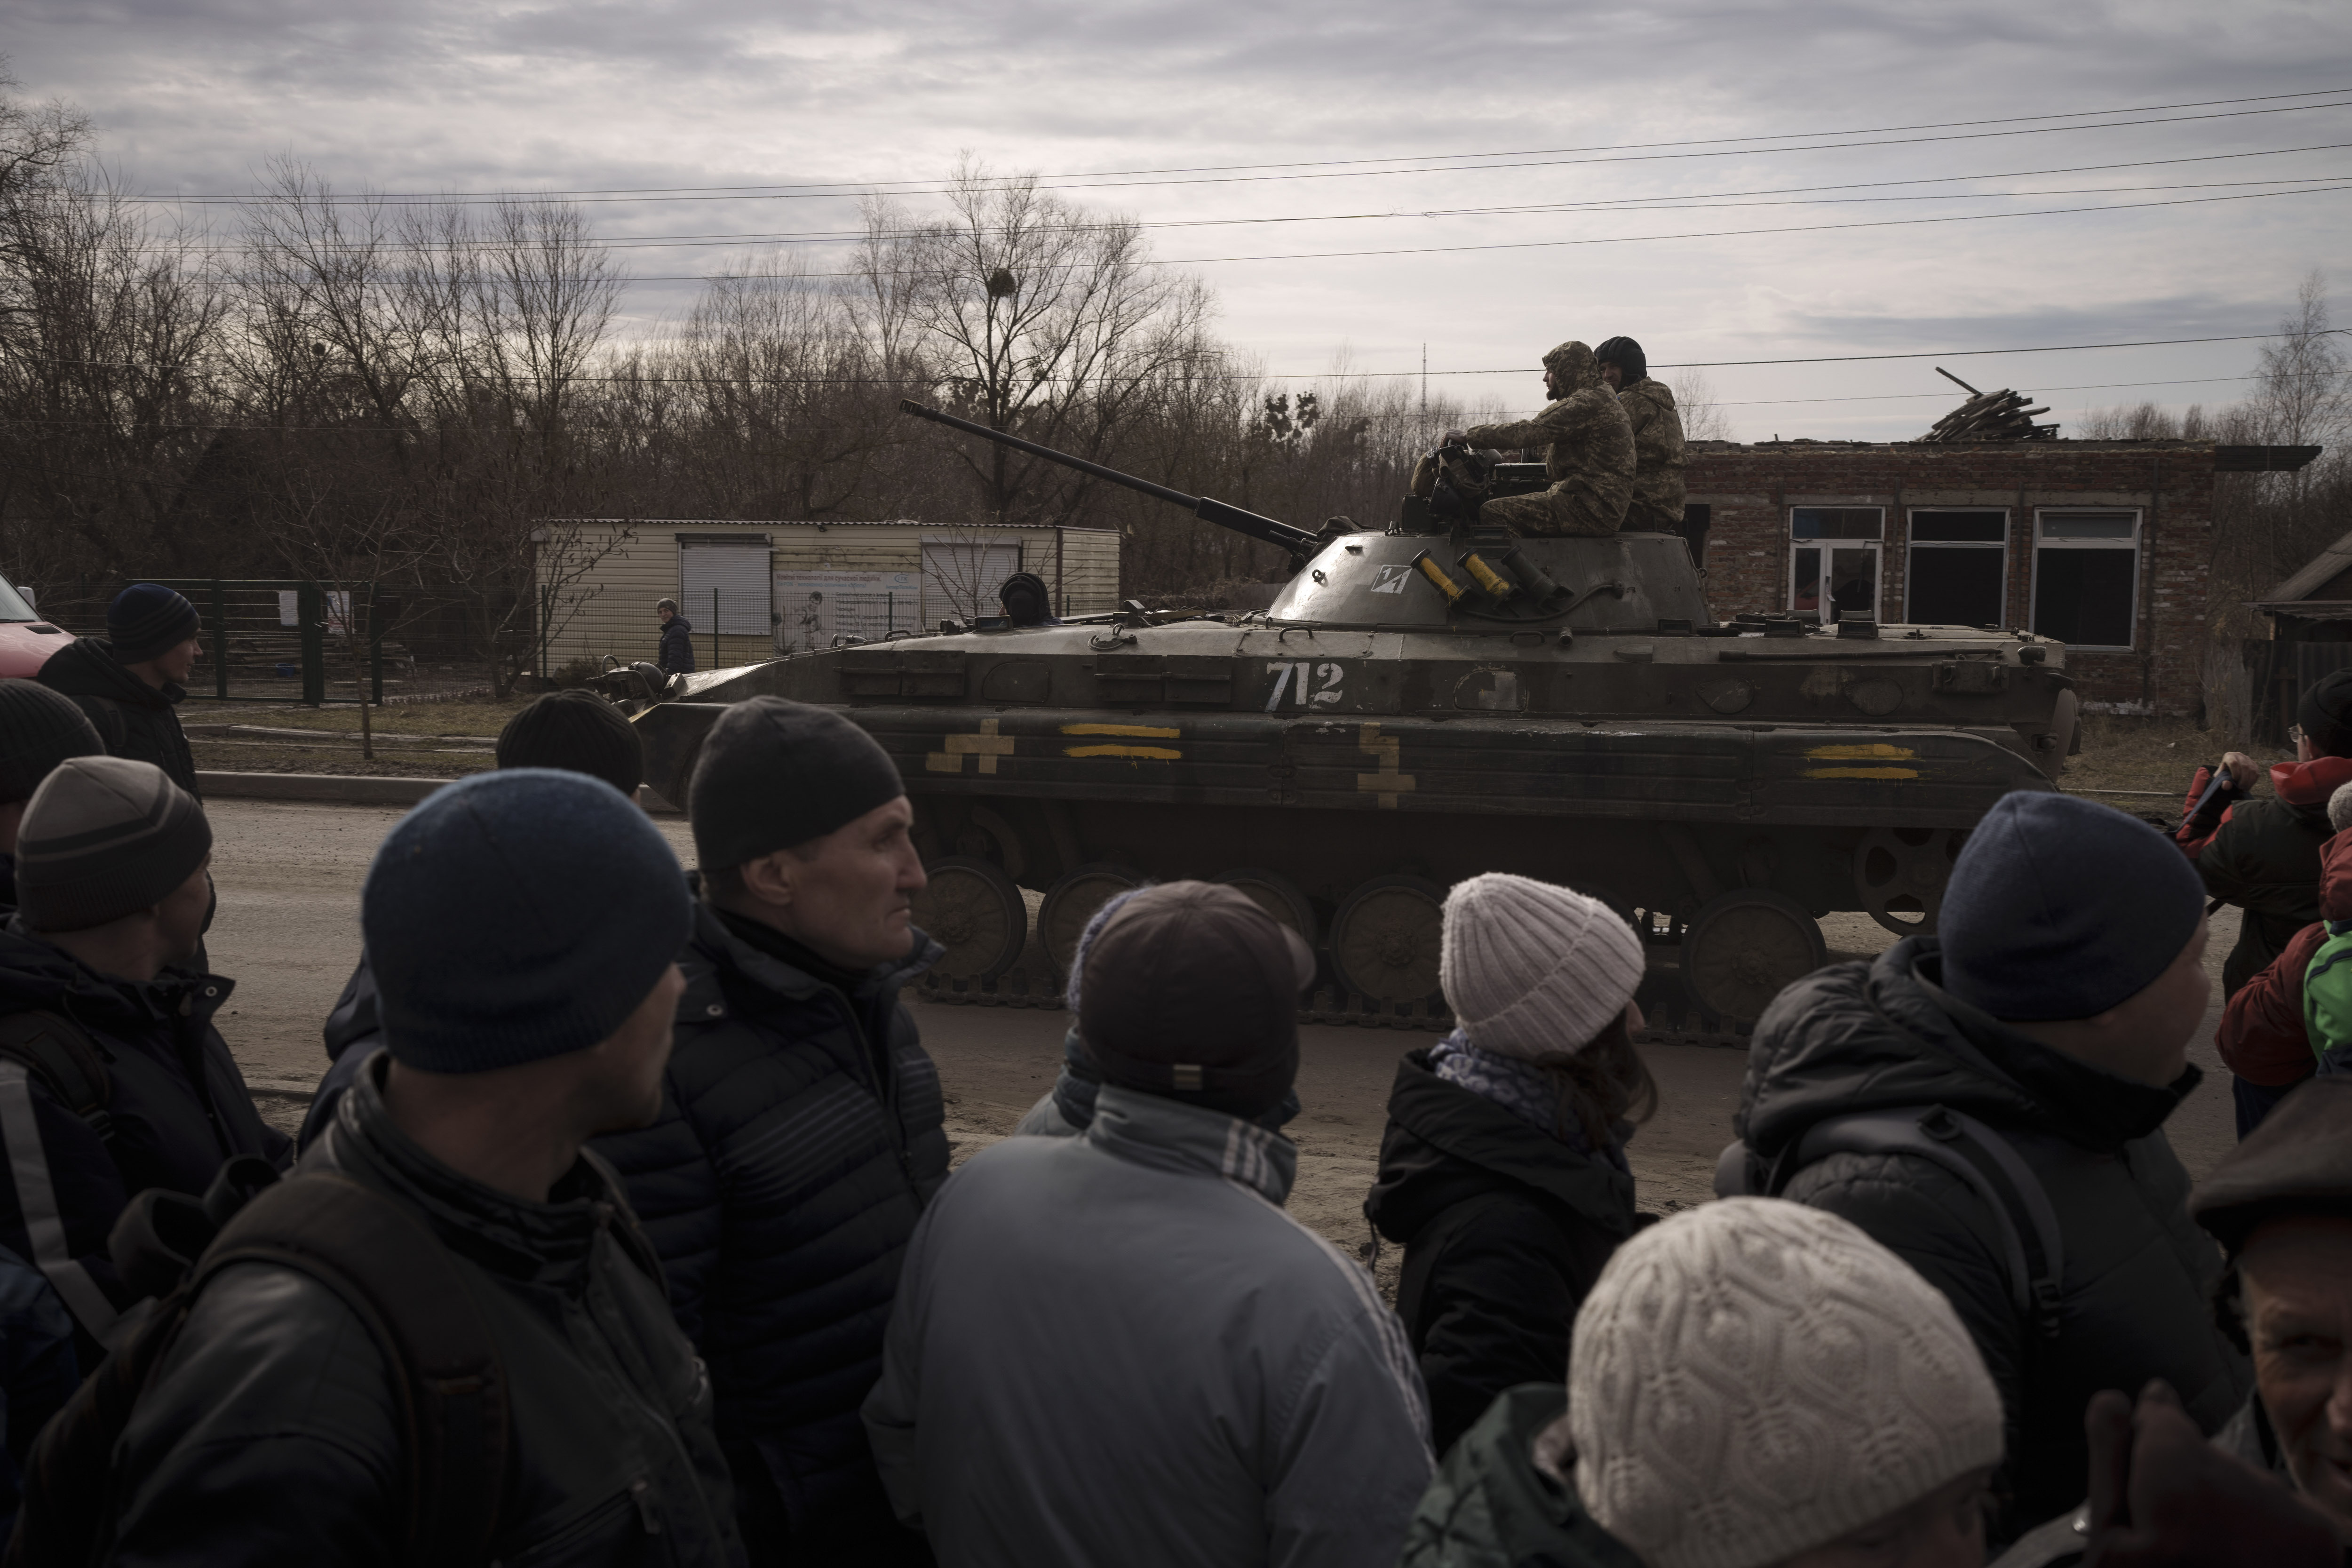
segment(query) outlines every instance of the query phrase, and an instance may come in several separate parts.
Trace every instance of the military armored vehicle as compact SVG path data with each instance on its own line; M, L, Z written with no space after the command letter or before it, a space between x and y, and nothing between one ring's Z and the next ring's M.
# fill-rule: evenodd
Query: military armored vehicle
M1319 947L1328 964L1314 1016L1426 1026L1444 1014L1438 982L1440 902L1448 885L1483 870L1507 870L1578 887L1609 901L1643 933L1662 998L1692 1033L1735 1033L1787 982L1825 960L1820 914L1864 910L1895 931L1932 930L1952 859L1969 827L2005 792L2051 789L2077 730L2063 646L2018 631L1753 616L1716 622L1685 540L1664 533L1532 538L1479 523L1471 488L1506 495L1542 487L1540 464L1485 466L1454 452L1431 500L1410 498L1387 531L1305 530L1142 480L912 403L906 411L1150 494L1290 552L1297 569L1264 613L1170 615L1142 608L1028 626L997 616L668 680L619 670L658 792L683 805L702 735L725 704L766 692L839 708L884 744L906 777L929 878L916 917L949 951L929 983L940 997L1046 1004L1055 987L1009 975L1033 931L1056 966L1103 900L1142 879L1209 878L1237 885Z

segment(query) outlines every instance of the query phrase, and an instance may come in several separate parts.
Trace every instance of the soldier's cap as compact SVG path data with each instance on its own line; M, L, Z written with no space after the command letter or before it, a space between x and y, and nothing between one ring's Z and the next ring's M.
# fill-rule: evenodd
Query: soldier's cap
M2289 1094L2245 1140L2237 1144L2194 1190L2189 1205L2189 1214L2234 1256L2264 1220L2289 1215L2352 1215L2352 1076L2315 1077Z
M1279 1102L1295 1080L1298 1058L1296 1012L1299 996L1315 981L1316 961L1305 941L1242 892L1229 886L1189 880L1152 887L1129 898L1088 943L1079 981L1078 1032L1107 1081L1240 1116L1255 1117Z

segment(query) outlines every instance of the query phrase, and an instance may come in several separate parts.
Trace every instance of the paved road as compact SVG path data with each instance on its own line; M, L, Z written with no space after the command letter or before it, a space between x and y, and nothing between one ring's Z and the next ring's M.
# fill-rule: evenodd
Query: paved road
M357 894L371 855L401 812L388 808L227 800L211 802L220 909L208 943L216 969L238 982L221 1027L274 1121L299 1120L300 1093L325 1068L319 1027L358 958ZM1360 1205L1371 1175L1396 1057L1430 1037L1381 1030L1312 1026L1302 1030L1301 1119L1291 1127L1303 1152L1294 1209L1307 1222L1350 1247L1368 1239ZM1003 1135L1055 1079L1068 1016L1055 1011L922 1005L917 1009L925 1040L938 1060L948 1094L950 1134L961 1156ZM1699 1047L1652 1047L1645 1051L1662 1089L1662 1111L1636 1138L1630 1152L1644 1208L1662 1209L1702 1201L1710 1194L1714 1160L1727 1139L1746 1054ZM2217 915L2207 963L2216 976L2215 1001L2193 1056L2210 1076L2168 1124L2172 1139L2192 1173L2202 1173L2233 1142L2227 1079L2209 1044L2219 1010L2218 965L2236 934L2235 910ZM1894 940L1860 916L1825 921L1832 948L1842 953L1876 952ZM683 857L691 859L690 838L682 818L656 818Z

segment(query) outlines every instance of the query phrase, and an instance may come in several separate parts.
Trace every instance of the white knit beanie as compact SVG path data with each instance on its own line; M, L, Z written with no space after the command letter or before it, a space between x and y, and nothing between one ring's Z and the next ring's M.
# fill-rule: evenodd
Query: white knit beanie
M1472 1045L1482 1050L1524 1058L1583 1048L1624 1010L1642 980L1644 963L1641 942L1628 924L1598 899L1519 876L1487 872L1454 885L1444 904L1440 981L1444 995Z
M1785 1200L1731 1197L1681 1213L1633 1237L1610 1260L1574 1322L1569 1384L1575 1488L1591 1515L1653 1568L1756 1568L1828 1542L1896 1510L1968 1471L1999 1463L2002 1451L2002 1407L1978 1351L1944 1295L1846 1219Z

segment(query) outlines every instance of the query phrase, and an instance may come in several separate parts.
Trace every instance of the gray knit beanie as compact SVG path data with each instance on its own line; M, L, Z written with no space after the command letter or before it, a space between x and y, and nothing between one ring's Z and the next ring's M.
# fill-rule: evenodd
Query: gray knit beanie
M2330 795L2327 806L2327 817L2332 829L2340 832L2352 826L2352 782L2337 787Z
M1652 1568L1758 1568L1839 1539L2002 1457L2002 1406L1978 1350L1947 1299L1885 1247L1842 1217L1780 1199L1728 1198L1684 1212L1634 1235L1611 1259L1574 1321L1569 1378L1574 1487L1591 1515Z
M1641 942L1631 928L1602 901L1564 888L1504 873L1486 873L1458 883L1444 904L1440 981L1444 995L1472 1045L1485 1051L1524 1058L1580 1050L1621 1016L1640 984L1645 965Z
M152 763L95 754L69 759L53 769L31 797L20 827L16 872L19 911L36 932L86 930L157 905L194 874L212 849L212 834L200 805Z
M28 800L51 770L68 758L103 754L105 749L92 723L75 701L31 679L0 679L0 803Z

